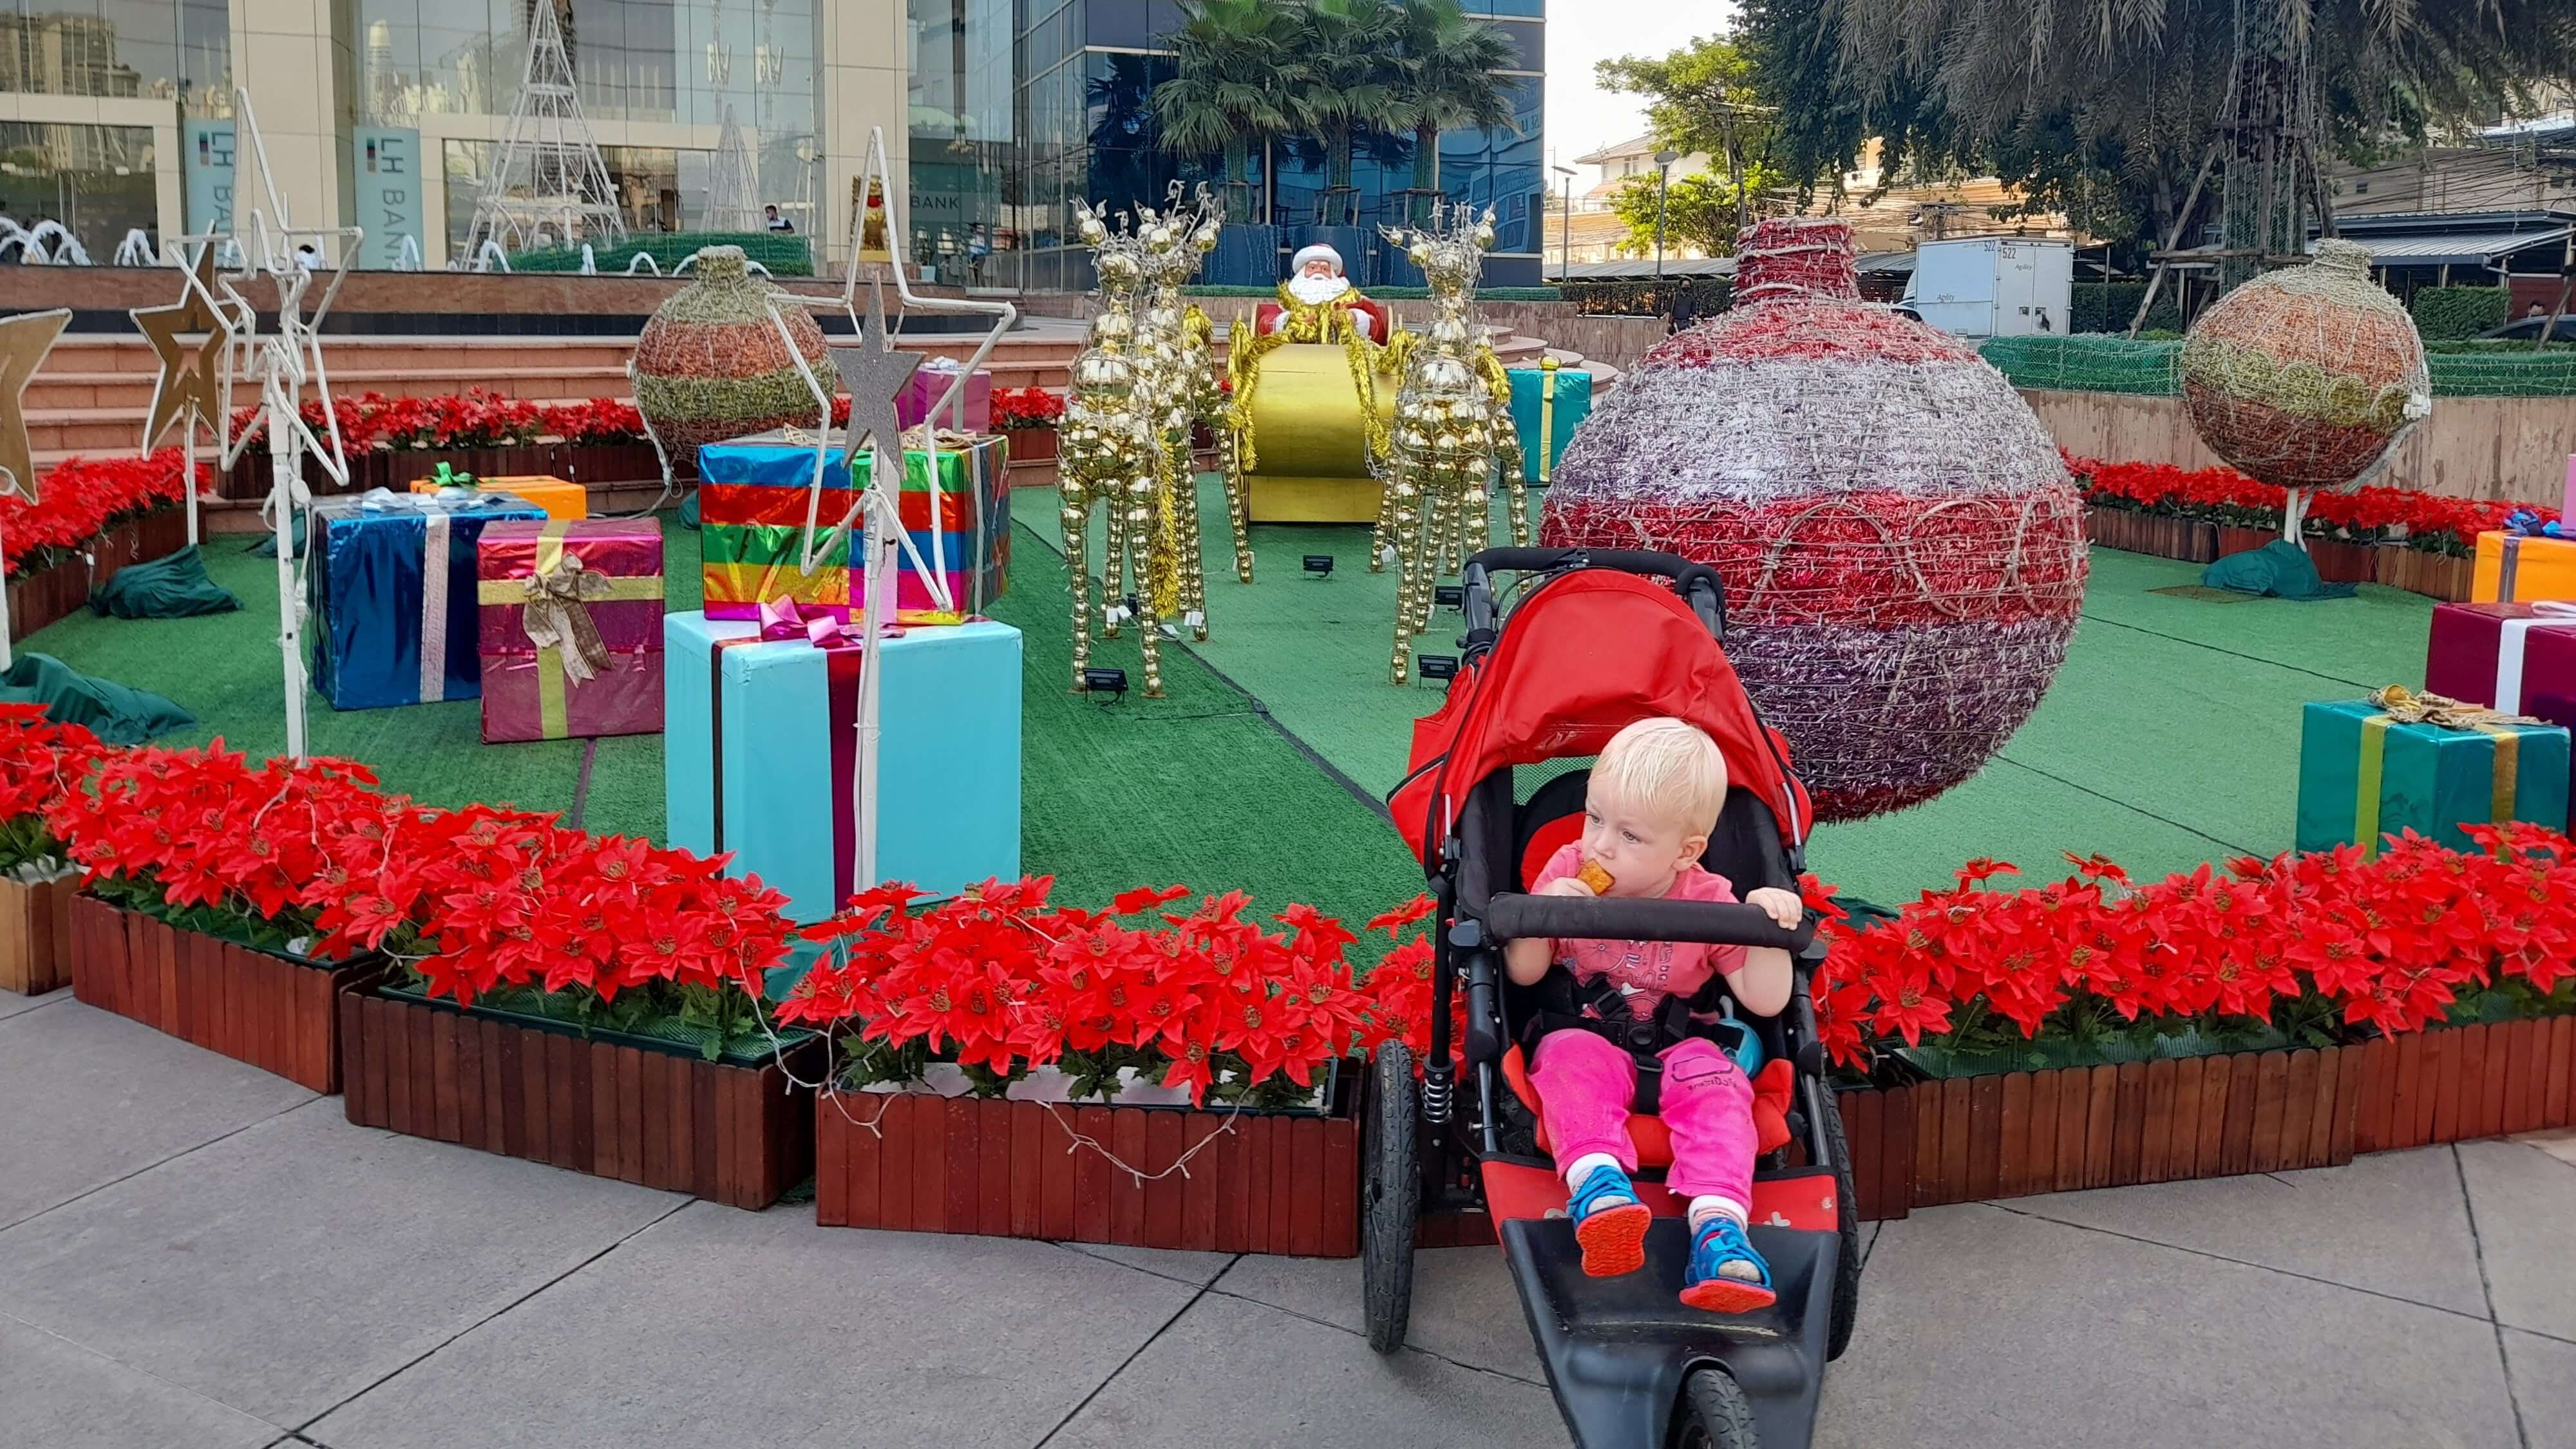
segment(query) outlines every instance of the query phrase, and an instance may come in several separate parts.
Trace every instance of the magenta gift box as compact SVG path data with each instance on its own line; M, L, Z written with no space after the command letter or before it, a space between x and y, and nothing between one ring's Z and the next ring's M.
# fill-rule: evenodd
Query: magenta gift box
M2430 692L2564 726L2576 726L2576 604L2544 603L2443 603L2435 608L2428 647L2426 687Z
M900 426L909 429L929 420L932 409L945 397L960 368L950 359L936 357L929 359L914 373L897 399L897 415ZM967 376L965 387L965 423L961 426L956 420L952 405L932 423L937 428L982 436L991 432L991 374L980 367Z
M661 732L663 728L662 665L664 570L662 534L654 520L594 519L495 524L486 529L478 547L479 647L483 690L482 739L493 743ZM575 678L558 635L565 627L578 631L573 614L584 617L605 651L604 664L589 678ZM545 596L531 609L532 588Z

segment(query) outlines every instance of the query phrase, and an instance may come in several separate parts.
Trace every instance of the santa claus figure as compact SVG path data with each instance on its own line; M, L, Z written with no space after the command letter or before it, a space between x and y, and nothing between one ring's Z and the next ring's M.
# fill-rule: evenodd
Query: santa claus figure
M1290 277L1278 287L1278 302L1262 304L1256 311L1256 325L1264 334L1287 333L1295 341L1335 342L1351 330L1367 341L1383 344L1389 336L1390 318L1383 307L1365 297L1346 277L1342 258L1334 248L1319 243L1304 248L1294 255Z

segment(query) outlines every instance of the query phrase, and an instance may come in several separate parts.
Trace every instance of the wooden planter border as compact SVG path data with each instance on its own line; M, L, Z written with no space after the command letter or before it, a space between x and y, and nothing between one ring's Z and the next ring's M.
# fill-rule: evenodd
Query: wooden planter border
M1353 1118L1034 1103L932 1095L850 1092L826 1097L815 1118L817 1220L821 1225L984 1235L1203 1251L1350 1257L1358 1252L1358 1129ZM1141 1182L1071 1136L1068 1128L1100 1143L1148 1176ZM1194 1148L1187 1172L1157 1177Z
M0 880L0 989L30 996L46 993L70 982L70 910L80 882L76 876L32 885L10 880Z
M2366 544L2311 537L2308 550L2323 582L2374 583L2454 603L2470 597L2475 560L2430 553L2398 543ZM2257 548L2279 536L2277 530L2215 525L2129 509L2087 506L2087 538L2099 546L2195 563L2206 563L2225 555Z
M81 546L91 558L67 557L44 569L7 578L10 637L13 643L83 609L96 585L127 565L159 559L187 546L185 508L175 504L160 507L107 529Z
M790 1049L785 1067L774 1061L755 1068L706 1060L692 1052L596 1040L435 1003L429 1004L362 990L344 995L338 1007L347 1056L346 1116L353 1123L671 1191L750 1210L764 1209L813 1171L813 1093L790 1087L790 1078L819 1069L824 1043L818 1040Z
M125 911L93 896L75 895L69 907L71 981L76 999L290 1080L325 1096L340 1090L342 1045L336 998L382 973L381 963L370 961L337 966L312 965L172 926L138 912Z
M556 441L485 448L423 449L374 449L350 457L350 478L345 486L332 482L313 459L306 462L306 484L319 494L358 493L380 487L403 493L413 481L432 477L441 463L476 476L558 476L596 488L639 481L660 482L661 461L650 443L576 443ZM269 457L255 452L238 460L219 486L222 498L246 501L266 498L271 486ZM693 457L675 461L675 482L696 481Z
M2360 1155L2576 1125L2576 1016L2440 1029L2359 1044L1990 1075L1838 1091L1862 1220L1900 1219L1916 1208L2070 1191L2340 1165ZM1416 1242L1425 1247L1491 1244L1493 1229L1482 1213L1447 1213L1424 1218Z

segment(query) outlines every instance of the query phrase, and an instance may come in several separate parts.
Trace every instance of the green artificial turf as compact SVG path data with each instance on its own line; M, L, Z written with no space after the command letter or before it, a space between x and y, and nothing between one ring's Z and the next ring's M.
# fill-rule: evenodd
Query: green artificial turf
M1957 864L1980 854L2012 861L2043 880L2063 872L2062 852L2107 854L2142 875L2159 875L2239 853L2271 854L2291 848L2301 707L2307 700L2356 697L2381 684L2420 684L2432 601L2399 591L2364 586L2353 600L2216 602L2156 592L2195 584L2199 566L2096 548L2082 623L2042 708L1984 773L1934 802L1891 816L1818 828L1809 863L1823 877L1866 898L1891 902L1948 882ZM1229 542L1211 525L1205 550L1212 638L1194 650L1266 703L1281 725L1374 793L1390 789L1403 772L1413 719L1438 705L1437 687L1388 685L1394 576L1366 572L1367 532L1358 526L1256 526L1256 583L1235 583ZM1024 526L1060 538L1053 491L1016 492L1013 503ZM1417 648L1453 653L1458 616L1443 612ZM1328 580L1304 576L1299 555L1333 553L1338 563ZM1203 485L1203 516L1222 519L1221 489ZM1101 645L1101 662L1127 663L1117 644Z
M1266 912L1298 900L1356 923L1419 890L1421 877L1385 819L1271 725L1255 701L1180 650L1166 654L1166 699L1106 704L1067 691L1067 587L1060 555L1024 529L1015 542L1011 590L990 612L1024 631L1023 868L1059 877L1058 900L1091 906L1135 885L1181 882L1205 890L1246 889ZM132 622L81 615L40 632L21 647L57 655L82 671L167 694L200 716L200 729L161 742L193 745L215 737L259 757L283 750L274 561L246 554L247 539L226 535L208 548L209 574L244 600L243 612L201 619ZM316 694L307 707L312 751L365 761L394 789L443 806L485 801L567 812L574 802L585 741L482 745L477 701L338 713ZM660 736L600 739L582 823L591 830L660 838L664 820ZM664 517L670 608L699 606L698 535Z

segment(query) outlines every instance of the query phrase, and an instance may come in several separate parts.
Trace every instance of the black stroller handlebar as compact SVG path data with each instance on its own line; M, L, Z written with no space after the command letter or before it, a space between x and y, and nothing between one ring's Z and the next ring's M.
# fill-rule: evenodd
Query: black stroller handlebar
M1666 941L1777 948L1796 954L1805 951L1814 939L1816 923L1810 915L1793 928L1783 928L1767 913L1750 905L1661 899L1591 898L1500 893L1491 897L1482 914L1486 932L1496 940L1533 938Z
M1661 551L1566 547L1554 548L1516 547L1481 550L1468 560L1468 566L1488 571L1542 572L1564 567L1579 560L1595 567L1675 578L1696 566L1690 560Z

